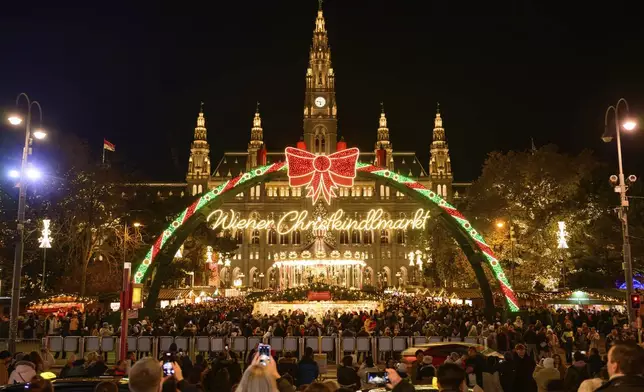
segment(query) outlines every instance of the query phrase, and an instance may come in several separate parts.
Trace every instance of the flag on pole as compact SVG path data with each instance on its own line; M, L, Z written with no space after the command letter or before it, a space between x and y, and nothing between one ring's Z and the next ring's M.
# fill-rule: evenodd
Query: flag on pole
M104 144L103 149L106 150L114 152L115 150L115 145L105 139L104 140Z

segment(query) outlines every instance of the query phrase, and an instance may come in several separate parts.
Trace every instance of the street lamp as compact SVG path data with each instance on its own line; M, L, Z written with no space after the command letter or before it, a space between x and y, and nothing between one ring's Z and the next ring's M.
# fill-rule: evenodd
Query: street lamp
M509 225L510 248L511 268L512 276L511 278L513 287L515 283L514 273L515 269L515 264L516 264L514 255L515 251L514 246L516 241L512 218L511 216L508 223ZM501 221L497 221L496 226L499 229L503 229L505 226L505 222Z
M623 245L623 266L626 283L626 299L628 311L629 324L635 319L634 310L630 305L630 298L634 291L633 282L631 252L629 239L627 209L629 203L626 195L627 187L625 180L623 169L621 143L620 136L622 128L627 131L633 131L636 127L636 122L628 118L620 124L620 104L625 105L626 115L629 116L629 107L627 102L624 98L620 98L614 106L612 105L607 108L605 113L604 132L602 136L602 140L607 143L612 141L612 135L609 131L608 124L608 118L609 112L613 111L614 117L614 122L618 156L618 165L619 169L618 178L616 182L611 181L615 187L615 192L620 193L620 205L618 211L618 216L621 222ZM631 177L635 180L635 176L629 176L629 180Z
M9 351L15 353L18 328L18 320L20 300L21 280L24 251L24 231L26 200L26 181L24 181L28 166L28 157L32 140L31 121L32 109L35 105L38 109L40 122L42 125L42 109L38 101L31 101L26 93L20 93L16 99L16 105L19 105L21 97L25 98L27 105L27 112L25 128L25 141L22 154L20 171L18 177L20 179L18 184L19 190L17 221L17 226L18 238L15 249L13 274L12 279L12 287L9 336ZM23 121L21 117L17 116L11 116L8 120L14 126L20 125Z
M496 227L499 228L503 228L505 224L504 222L500 221L496 223Z
M46 250L51 248L51 242L53 242L50 237L51 233L50 228L50 219L43 219L42 224L43 222L43 228L41 232L41 237L38 239L40 244L39 247L43 249L43 272L41 284L41 290L44 294L45 290L46 262Z

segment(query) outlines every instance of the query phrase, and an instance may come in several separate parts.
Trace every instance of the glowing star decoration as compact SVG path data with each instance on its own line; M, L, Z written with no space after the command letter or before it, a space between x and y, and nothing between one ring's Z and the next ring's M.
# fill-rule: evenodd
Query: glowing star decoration
M290 147L286 147L285 154L288 168L289 186L296 187L306 186L308 191L307 196L312 198L314 205L321 194L329 205L332 197L337 197L333 189L340 187L352 187L356 174L356 164L359 154L359 150L355 148L346 149L329 155L316 155L304 150Z
M565 222L561 221L558 224L559 229L557 233L558 241L558 248L561 249L567 249L568 247L567 241L566 239L567 235Z
M50 237L51 233L50 228L49 230L50 220L48 219L43 219L43 223L42 236L38 239L40 243L39 248L43 248L46 249L51 248L51 244L52 240Z

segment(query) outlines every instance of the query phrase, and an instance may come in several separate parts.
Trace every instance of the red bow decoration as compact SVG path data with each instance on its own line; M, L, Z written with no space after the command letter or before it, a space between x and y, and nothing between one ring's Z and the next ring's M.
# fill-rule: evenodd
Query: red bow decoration
M316 155L304 150L290 147L287 147L285 152L288 167L289 185L293 187L297 187L306 185L308 190L307 197L312 197L314 205L316 203L321 193L329 205L331 197L336 197L333 189L339 186L351 187L356 176L356 164L359 154L358 148L352 148L340 151L330 155Z

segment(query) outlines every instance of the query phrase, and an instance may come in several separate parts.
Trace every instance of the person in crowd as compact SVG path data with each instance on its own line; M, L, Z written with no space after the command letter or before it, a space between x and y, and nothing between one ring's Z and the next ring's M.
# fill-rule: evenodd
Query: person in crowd
M30 382L37 374L36 370L36 366L33 362L29 361L28 357L24 359L16 362L15 366L15 370L12 371L10 375L7 383L9 384L26 383Z
M538 392L547 392L550 381L555 380L560 380L561 378L559 371L554 367L554 358L544 358L535 368L533 373L533 377L537 385Z
M330 380L327 380L323 381L324 386L325 385L329 392L334 392L338 391L341 387L339 383L337 381L329 379Z
M613 344L608 353L607 371L609 376L609 381L602 385L597 391L606 392L627 392L644 391L644 348L634 343L620 343Z
M527 330L523 336L523 340L526 346L527 354L534 359L536 359L538 355L537 349L537 345L538 341L537 334L535 330L535 326L531 323L527 328Z
M55 360L53 356L47 347L42 347L40 351L40 355L41 355L43 361L44 371L46 371L52 368L55 364Z
M95 389L94 387L94 392L118 392L119 390L118 386L115 382L111 381L103 381L96 385Z
M5 350L5 351L0 352L0 386L6 385L8 384L9 374L8 367L12 360L11 352Z
M375 385L367 383L367 373L372 372L378 372L381 370L375 366L373 359L374 358L369 355L361 365L357 373L360 379L361 383L361 389L366 389L375 388Z
M563 381L564 378L566 373L566 366L565 366L561 357L559 354L553 354L552 357L554 361L554 367L559 371L560 375L560 379Z
M342 362L342 366L338 367L337 372L337 379L339 384L343 387L352 388L355 390L359 389L361 385L360 378L357 373L356 369L353 366L353 357L349 355L343 357Z
M574 362L568 368L565 375L564 380L564 386L566 390L576 392L583 381L587 379L591 378L586 360L585 355L579 351L576 351L573 356Z
M498 367L500 379L501 384L503 391L511 391L514 387L516 380L516 366L514 361L513 352L506 352L504 355L504 359L499 361Z
M476 385L483 385L483 371L486 365L485 359L482 354L478 353L477 349L471 345L467 351L467 358L465 361L465 368L466 372L471 379L472 375L476 378L471 381L475 381ZM474 382L470 382L470 384L474 384Z
M112 369L111 374L118 377L125 377L127 374L127 360L119 360Z
M417 374L416 380L419 381L431 383L435 375L436 370L433 364L433 357L428 355L424 355L422 362L422 366L419 370Z
M45 371L45 365L43 360L39 352L35 351L31 351L26 359L35 365L35 369L37 374L39 374Z
M497 357L490 356L486 358L486 362L485 367L483 371L482 377L483 381L482 386L484 391L489 392L503 392L500 379L500 374L498 368L498 361Z
M588 360L589 373L591 377L596 377L601 370L606 365L602 359L597 348L592 348L589 353Z
M280 376L277 370L275 361L271 358L266 361L265 365L260 363L259 354L256 354L250 365L245 371L240 382L234 392L294 392L295 388L285 378Z
M513 359L516 371L516 377L514 387L512 390L528 392L532 392L537 390L537 387L533 377L534 370L536 366L535 362L531 357L527 355L526 348L523 344L516 344Z
M233 385L234 385L231 381L229 373L226 367L220 367L207 370L203 373L201 381L201 385L202 389L206 392L229 391L231 390Z
M304 392L330 392L329 387L325 384L321 382L313 382L304 389Z
M304 355L298 364L298 369L297 384L298 386L312 383L319 375L319 366L315 361L313 357L313 351L311 347L306 347L304 351Z

